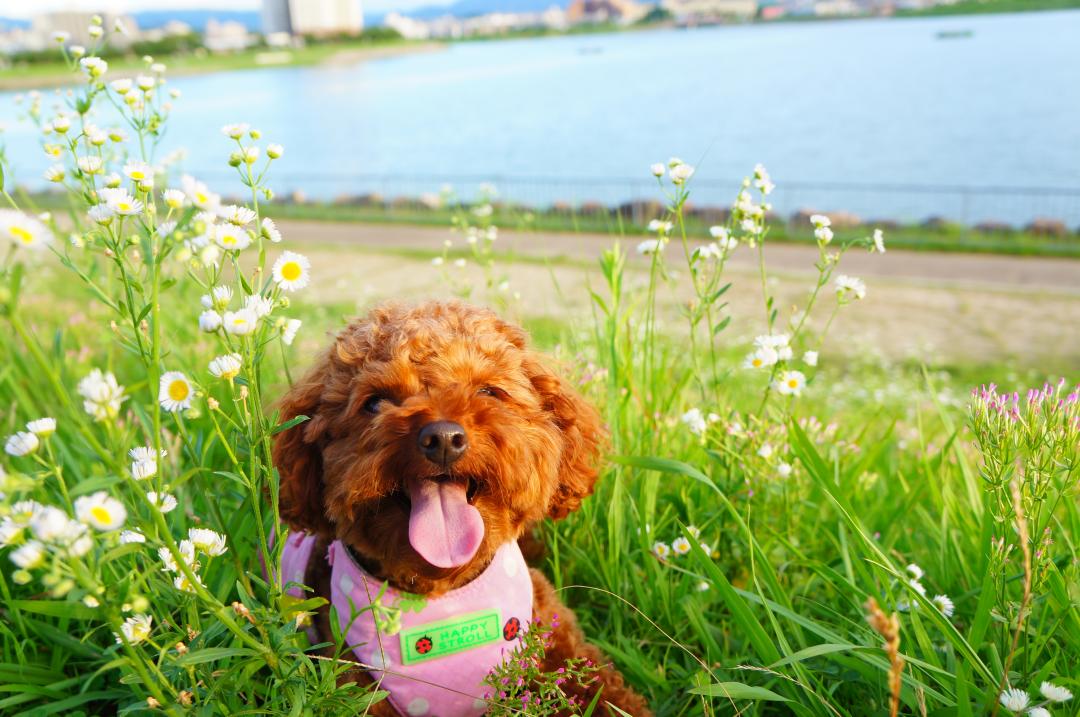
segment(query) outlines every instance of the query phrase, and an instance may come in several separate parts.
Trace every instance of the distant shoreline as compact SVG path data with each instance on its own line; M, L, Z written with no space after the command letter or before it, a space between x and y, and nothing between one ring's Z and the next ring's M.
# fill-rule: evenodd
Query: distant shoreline
M445 50L448 43L433 41L403 42L366 46L334 45L315 45L294 50L259 49L224 55L210 55L202 58L189 55L160 57L169 67L169 76L175 77L233 71L315 66L343 66L366 61ZM75 84L78 77L60 63L45 65L32 65L0 70L0 91L13 91L52 88ZM109 75L113 77L129 76L143 70L144 64L137 58L110 59Z

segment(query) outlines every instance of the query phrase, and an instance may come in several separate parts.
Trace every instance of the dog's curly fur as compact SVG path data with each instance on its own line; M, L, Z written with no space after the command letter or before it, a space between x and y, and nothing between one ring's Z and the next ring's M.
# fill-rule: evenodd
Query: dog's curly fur
M457 302L428 302L413 306L395 303L380 306L342 331L308 374L291 389L280 404L282 421L306 414L310 420L277 435L273 454L280 476L280 516L291 528L320 535L319 556L328 542L341 538L371 573L405 591L436 596L468 583L486 568L500 544L521 538L530 525L547 517L558 519L577 509L594 488L600 449L605 436L599 414L529 348L525 332L484 309ZM439 419L458 422L468 435L468 450L451 468L454 478L468 481L470 501L480 512L485 526L484 538L473 559L459 568L443 569L432 566L413 549L408 538L410 507L404 483L406 478L436 478L445 471L421 456L416 437L423 426ZM587 657L607 667L601 672L602 697L632 715L649 715L645 701L628 687L595 647L586 642L573 617L542 573L532 570L535 618L548 622L557 613L560 621L547 659L555 670L570 657ZM329 572L323 560L311 560L306 583L329 598ZM323 636L330 637L328 611L324 609L315 622ZM395 714L387 702L372 714ZM367 675L354 670L351 679L365 679Z

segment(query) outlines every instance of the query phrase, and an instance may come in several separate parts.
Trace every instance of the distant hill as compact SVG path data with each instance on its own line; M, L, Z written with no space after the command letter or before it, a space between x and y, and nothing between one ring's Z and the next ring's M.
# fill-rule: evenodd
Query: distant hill
M204 31L206 24L212 19L222 22L239 22L245 26L251 31L261 31L261 16L259 11L255 10L245 11L241 10L199 9L184 10L178 9L162 9L137 11L132 14L141 29L149 29L160 27L173 20L177 20L192 26L195 30L200 32Z
M415 9L401 12L401 14L418 19L431 19L448 15L465 18L495 12L519 13L543 11L553 6L565 7L569 0L457 0L451 4L423 6ZM368 24L377 25L382 23L386 13L365 15L365 19Z

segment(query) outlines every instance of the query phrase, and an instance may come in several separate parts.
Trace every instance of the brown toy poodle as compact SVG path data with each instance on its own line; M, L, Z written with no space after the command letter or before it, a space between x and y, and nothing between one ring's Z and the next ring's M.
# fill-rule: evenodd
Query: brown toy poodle
M303 415L310 419L277 435L273 453L280 476L280 515L292 530L283 550L282 578L297 595L301 583L330 601L357 666L346 679L378 683L391 694L369 712L375 715L454 717L482 714L491 689L482 685L484 675L510 653L530 619L551 628L543 671L555 672L570 658L587 658L602 667L591 685L568 685L567 693L586 706L602 688L596 715L614 715L607 702L636 717L650 715L644 699L630 689L602 653L589 643L545 576L525 566L517 542L538 520L566 517L593 491L604 433L599 414L529 348L525 332L484 309L457 302L432 302L417 305L385 304L347 327L282 401L282 422ZM315 640L332 643L330 604L322 607L314 621Z

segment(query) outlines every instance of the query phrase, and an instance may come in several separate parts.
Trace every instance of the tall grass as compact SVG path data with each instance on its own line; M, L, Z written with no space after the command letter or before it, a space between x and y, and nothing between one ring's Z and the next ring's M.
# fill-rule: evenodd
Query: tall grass
M851 368L825 342L836 312L856 310L865 286L840 272L844 252L879 246L873 236L840 242L822 216L805 229L819 247L816 277L800 307L777 306L760 246L770 240L765 218L771 181L760 167L739 192L729 225L712 229L712 243L699 248L682 212L693 188L692 167L677 160L653 168L668 211L630 257L619 242L600 260L591 322L567 327L553 348L606 415L613 451L595 496L571 519L540 526L548 548L545 568L586 629L661 715L720 714L881 715L889 713L974 715L1019 705L1044 708L1076 684L1080 645L1077 599L1077 400L1065 385L1049 385L1023 397L982 388L965 404L935 378ZM291 600L276 584L271 533L281 534L269 442L282 426L268 406L290 380L296 315L320 329L340 324L338 309L303 306L304 261L278 252L273 226L261 224L274 199L264 187L269 148L250 127L229 126L221 150L251 197L244 208L223 206L209 189L189 178L174 195L175 171L152 163L169 111L164 69L148 65L141 89L106 84L105 68L67 56L86 79L62 119L30 107L71 203L43 219L5 192L0 234L13 242L0 274L0 392L8 441L0 492L0 714L102 714L156 709L172 713L357 714L383 694L336 682L346 663L317 657L299 626L318 600ZM514 312L513 290L492 249L498 240L486 199L455 216L471 259L485 268L483 284L449 288ZM759 252L760 338L744 351L728 335L726 260L732 251ZM679 282L692 282L694 300L672 315L661 299ZM128 138L92 126L106 119L126 122ZM648 281L636 282L627 262L646 263ZM888 387L867 397L839 386Z

